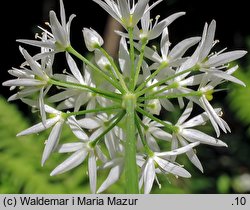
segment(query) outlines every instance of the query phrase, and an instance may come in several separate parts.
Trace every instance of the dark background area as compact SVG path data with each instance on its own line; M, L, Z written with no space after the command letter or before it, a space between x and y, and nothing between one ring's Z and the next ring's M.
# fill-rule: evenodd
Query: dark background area
M173 45L185 38L192 36L201 36L205 22L209 22L214 18L217 22L216 39L220 39L219 49L228 48L228 50L236 50L238 49L247 50L247 40L250 36L250 17L248 1L244 0L239 0L232 3L228 1L208 0L203 1L195 0L164 0L161 4L154 8L152 17L160 14L162 19L176 12L185 11L186 15L178 19L169 27L170 39ZM194 171L191 171L194 178L186 183L186 189L180 187L176 192L183 193L187 192L198 193L229 193L242 192L234 189L230 183L237 178L237 176L245 173L249 175L248 183L250 179L249 147L250 148L249 136L245 135L246 129L234 116L227 105L225 98L226 93L214 97L221 100L219 102L227 114L224 118L229 124L232 129L232 134L224 135L220 138L229 145L229 149L208 147L205 146L197 152L203 164L205 173L201 174L192 167ZM35 34L40 32L36 25L46 27L44 23L48 20L48 14L51 9L55 10L59 15L59 0L30 0L14 1L10 0L5 2L0 14L1 26L1 55L0 70L1 72L0 83L11 78L12 78L6 71L12 67L17 67L24 61L18 49L18 43L14 40L19 39L34 39ZM71 43L77 50L83 53L86 52L83 41L82 32L82 27L91 27L103 35L108 14L91 0L64 0L67 18L73 13L77 15L72 23L71 32ZM11 95L8 87L1 87L0 94L7 98ZM167 183L169 191L153 191L156 193L173 193L175 189L170 186L167 180L163 180ZM28 111L26 105L22 105L18 102L11 102L18 105L18 108L24 112ZM242 66L246 69L247 55L240 60ZM30 52L37 49L32 47L23 45ZM222 186L229 186L226 190ZM150 1L151 4L155 1Z

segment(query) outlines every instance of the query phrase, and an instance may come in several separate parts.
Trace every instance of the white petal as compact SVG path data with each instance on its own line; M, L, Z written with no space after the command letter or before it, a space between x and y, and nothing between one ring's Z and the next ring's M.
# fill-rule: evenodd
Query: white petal
M233 51L220 54L216 56L214 56L210 58L209 58L207 62L205 62L204 66L208 66L209 67L214 66L218 66L229 63L230 62L240 58L244 56L247 52L248 51L239 50L235 50L237 51Z
M115 135L113 131L112 130L106 134L104 138L105 140L105 144L109 153L109 154L111 158L115 158L116 157L117 147L116 149L117 145L116 144L117 138L115 138Z
M183 112L177 123L177 125L181 125L182 123L186 121L186 120L190 115L193 109L193 103L190 101L186 107L185 111Z
M172 135L168 133L167 132L162 130L163 129L156 128L158 129L155 129L152 133L153 136L161 140L170 141L172 139ZM150 132L150 129L149 130Z
M136 25L139 21L143 15L145 11L147 5L149 1L150 0L144 0L142 1L138 1L138 3L136 5L133 15L133 25Z
M208 120L208 116L206 112L203 113L192 118L186 122L181 125L182 128L188 128L197 126L205 124Z
M38 133L47 129L53 126L58 120L58 118L50 118L45 121L45 124L42 123L42 122L35 125L17 134L17 136L21 136L31 134Z
M38 47L43 47L51 49L54 49L55 47L54 43L50 41L45 42L43 41L30 40L26 39L19 39L15 41L20 42L26 44L27 44Z
M171 150L173 150L178 149L179 145L179 142L175 133L174 135L173 133L172 137ZM171 162L175 162L175 161L177 157L178 156L175 155L171 156L168 158Z
M154 39L158 37L163 31L164 28L168 26L175 20L181 16L186 14L184 13L186 12L180 12L176 13L166 18L157 24L150 32L150 34L148 38L150 39Z
M98 118L94 117L92 118L85 118L78 120L78 124L82 127L88 129L95 129L101 126L101 122Z
M76 93L75 89L68 89L66 90L61 92L51 96L51 97L48 98L48 101L51 103L53 103L61 101L66 99L75 95Z
M83 148L84 147L84 143L80 142L75 142L77 143L66 143L58 146L57 148L57 152L60 153L65 153L74 152Z
M216 21L214 20L212 20L207 30L206 36L203 44L201 47L201 51L200 53L199 60L202 61L208 56L211 49L212 49L214 40L216 25Z
M90 185L91 193L96 193L96 186L97 176L96 159L94 152L95 151L90 151L89 155L88 164L88 169L89 177Z
M99 128L92 133L89 138L90 141L92 141L99 137L103 132L104 131L102 127Z
M117 0L118 6L119 9L122 17L122 21L126 22L126 25L129 24L130 18L130 8L128 8L128 2L123 0Z
M108 176L104 182L102 184L98 190L97 193L100 193L104 191L110 186L116 182L119 178L123 169L124 168L120 165L117 165L113 167L110 171Z
M112 8L107 5L107 4L102 1L98 0L92 0L99 5L108 13L115 19L119 22L121 23L121 20L118 14L113 10L112 9Z
M75 103L74 112L78 112L80 110L81 106L87 103L89 99L90 95L89 97L88 93L83 92L79 94L76 98Z
M54 108L50 106L45 104L44 107L45 107L45 111L48 113L54 114L59 116L61 113L61 112Z
M214 70L210 73L214 76L228 81L231 81L232 82L243 86L246 87L245 83L233 76L224 72L216 70Z
M151 149L154 151L160 151L159 145L157 143L154 137L150 134L146 134L146 138L148 145L150 148Z
M74 76L79 82L79 83L84 84L83 78L82 75L79 70L75 62L72 57L71 57L69 53L66 53L66 56L67 62L69 66L71 71Z
M200 37L191 37L193 38L189 38L184 40L179 43L170 51L169 56L170 59L174 59L182 57L189 48L196 44L200 41Z
M166 27L165 27L162 33L162 37L160 45L161 47L161 53L164 60L166 60L168 56L169 48L170 45L169 38L168 28Z
M24 57L27 61L31 68L35 74L36 75L41 78L44 79L46 79L46 77L42 70L40 66L39 67L35 60L31 57L27 51L23 49L22 52Z
M223 123L218 115L215 111L214 109L204 96L201 98L201 102L203 102L204 108L213 126L214 127L217 134L217 138L220 134L220 131L218 129L218 125L226 134L227 132L227 131Z
M45 162L49 157L57 145L58 144L62 129L64 122L62 121L60 121L55 124L55 125L52 129L52 130L49 136L44 149L42 157L42 161L41 162L42 166L43 166Z
M165 152L156 152L155 155L159 157L165 157L179 155L187 152L191 150L192 150L192 148L200 144L200 142L196 141L198 142L196 142L189 144L186 145L177 149L171 151Z
M161 169L162 169L167 173L171 173L178 176L188 178L192 177L191 176L191 175L188 171L181 167L172 163L167 161L167 160L162 159L156 156L155 155L154 159L157 163Z
M155 177L155 171L154 160L151 158L149 158L146 163L146 164L143 174L144 172L143 176L144 180L143 179L144 183L144 194L149 194L152 188Z
M196 152L192 149L190 149L190 150L186 152L186 154L191 162L203 173L203 169L202 165L197 156L195 153ZM188 145L188 143L182 136L178 136L180 142L182 146L184 146Z
M129 53L127 48L127 44L125 39L123 36L120 41L119 48L119 65L124 75L129 76L130 74L130 66L131 66L130 62L130 58Z
M73 168L74 168L81 164L85 159L87 155L88 154L86 150L80 150L74 153L67 159L62 163L55 168L51 173L50 175L52 176L58 174L60 174L70 170Z
M43 87L40 91L39 98L39 104L40 114L42 119L42 123L45 124L46 124L46 114L44 106L44 94L43 89L44 89Z
M108 159L104 153L102 151L99 145L96 145L95 148L95 150L99 159L104 163L108 161Z
M67 39L67 35L65 30L59 22L54 11L50 11L49 16L50 16L50 20L51 28L53 34L57 42L59 42L62 46L63 47L67 48L69 44Z
M14 80L9 80L5 82L2 83L3 86L39 86L44 85L46 84L42 81L34 79L12 79Z
M173 104L167 99L160 99L160 102L163 107L168 111L173 112L175 109Z
M210 136L200 131L192 129L183 129L181 133L182 136L189 141L193 142L200 141L201 143L216 146L228 146L225 143L220 140Z
M144 52L144 56L149 59L155 62L159 63L163 60L162 59L158 53L154 50L146 46ZM136 43L135 42L135 46L137 50L140 50L141 46L142 45L140 45Z
M83 141L88 141L88 137L86 133L85 133L77 122L74 116L70 116L72 117L69 117L67 121L72 131L77 138Z
M65 11L64 7L63 0L60 0L60 13L62 25L64 28L66 26L66 22Z

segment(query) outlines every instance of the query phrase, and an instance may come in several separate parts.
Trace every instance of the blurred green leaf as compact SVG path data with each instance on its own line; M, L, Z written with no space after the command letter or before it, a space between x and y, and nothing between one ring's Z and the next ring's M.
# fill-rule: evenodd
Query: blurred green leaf
M229 191L231 187L231 180L229 176L225 174L224 174L220 176L217 181L217 189L219 193L224 193L222 194L229 193Z

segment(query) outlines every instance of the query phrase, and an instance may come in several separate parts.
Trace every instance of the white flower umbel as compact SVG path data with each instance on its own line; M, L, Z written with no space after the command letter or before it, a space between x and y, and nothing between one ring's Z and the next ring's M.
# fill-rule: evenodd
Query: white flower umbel
M245 55L246 51L240 50L225 52L225 49L217 52L212 51L213 47L217 42L215 38L216 21L212 20L210 24L205 24L201 37L191 37L183 40L171 47L169 26L176 19L186 13L180 11L158 22L160 16L156 16L155 21L151 19L150 12L161 0L150 5L148 0L93 0L112 16L125 28L125 32L118 32L121 36L118 54L114 59L103 47L103 39L95 30L84 27L82 31L86 48L91 54L86 58L71 46L70 37L70 25L74 15L71 15L67 24L63 2L60 0L60 21L53 10L49 15L51 32L41 28L43 34L35 36L40 40L30 40L22 39L18 42L40 47L40 52L32 57L25 49L19 48L26 61L18 68L14 68L8 72L17 78L3 82L3 86L10 86L11 90L17 89L17 93L10 97L9 101L18 99L31 106L33 110L39 109L42 121L16 135L21 136L40 132L51 128L42 156L42 166L53 152L72 154L52 171L51 175L59 174L73 169L87 161L90 187L91 193L99 193L104 192L121 177L125 177L125 192L132 194L141 193L149 193L153 190L155 181L160 185L157 176L172 175L176 177L190 178L191 174L186 170L182 164L176 162L178 156L185 154L190 162L203 173L203 167L194 148L200 144L227 148L227 144L220 140L221 130L225 133L230 132L230 128L222 116L222 109L213 107L214 92L223 90L219 85L231 82L244 86L243 82L232 75L238 69L238 64L232 67L230 63ZM65 51L65 57L66 69L55 74L52 68L61 60L54 54ZM63 125L68 125L76 140L59 144L60 136L64 134ZM212 127L217 137L200 129L205 124ZM106 179L98 186L97 174L107 173ZM184 109L181 114L175 110ZM156 46L150 46L153 41Z

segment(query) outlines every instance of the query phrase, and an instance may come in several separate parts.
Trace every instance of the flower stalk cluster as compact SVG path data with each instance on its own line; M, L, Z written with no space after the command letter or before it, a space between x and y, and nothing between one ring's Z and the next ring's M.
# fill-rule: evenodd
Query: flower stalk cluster
M66 172L85 162L88 166L88 171L91 193L101 193L107 189L125 173L127 193L150 193L155 181L160 185L157 176L161 174L187 178L192 176L181 164L176 162L177 155L185 154L194 166L203 172L203 167L193 148L201 144L223 147L228 146L219 139L222 130L225 134L231 130L228 125L223 119L221 108L214 108L212 104L213 93L217 91L220 84L227 82L233 82L244 86L244 83L232 75L238 67L229 65L230 62L238 59L245 55L245 51L239 50L227 52L213 52L216 24L214 20L209 24L205 24L201 37L193 37L185 39L171 47L168 26L186 12L176 13L162 20L158 16L152 20L150 12L161 0L150 5L148 0L138 0L138 2L127 0L92 0L105 10L123 26L124 31L115 31L121 36L117 61L110 56L102 46L104 42L102 38L94 29L83 28L83 35L85 44L88 51L93 53L93 60L89 60L73 48L70 41L70 26L75 15L71 15L67 23L63 2L60 0L60 21L54 11L49 12L49 30L41 28L42 32L41 36L37 36L38 40L21 39L17 42L34 46L40 49L39 53L31 56L24 48L20 47L20 51L26 61L18 68L14 68L8 71L17 79L8 80L2 84L18 91L8 99L10 101L19 99L33 108L39 110L41 117L41 122L17 134L19 136L38 133L51 128L51 132L45 143L41 164L45 165L52 153L71 153L69 157L51 172L51 176ZM53 69L54 65L55 54L65 52L68 72L54 73ZM74 135L74 142L70 142L61 144L60 137L63 133L63 126L68 126ZM177 109L181 109L182 113L177 122L171 122L160 115L164 112L173 112ZM211 122L217 136L216 138L201 131L197 128ZM98 188L97 183L97 174L103 170L110 170L106 179ZM150 46L150 41L160 38L159 49ZM194 107L199 107L203 110L200 114L192 115ZM76 60L80 60L84 64L81 71L78 66ZM195 49L190 55L186 54L191 47ZM170 151L164 150L167 144Z

